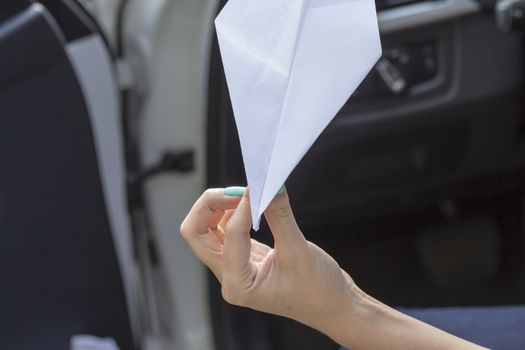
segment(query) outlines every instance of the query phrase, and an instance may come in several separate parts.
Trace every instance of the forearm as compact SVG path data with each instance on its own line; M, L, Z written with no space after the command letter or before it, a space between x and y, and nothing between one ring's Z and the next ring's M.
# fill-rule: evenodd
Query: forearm
M315 327L340 344L353 350L398 349L408 350L413 349L443 350L447 349L470 350L478 350L483 348L447 333L395 310L370 297L354 286L347 304L341 307L342 312L336 317Z
M273 249L250 238L251 212L248 194L241 198L228 195L228 190L214 189L205 192L195 204L181 226L181 233L201 260L206 263L221 282L223 295L229 303L291 318L310 326L324 333L339 343L353 350L396 349L414 349L437 350L446 349L473 350L482 348L453 336L398 312L363 293L355 284L347 273L341 269L335 260L319 247L306 240L296 223L286 193L276 196L264 214L271 229L275 244Z

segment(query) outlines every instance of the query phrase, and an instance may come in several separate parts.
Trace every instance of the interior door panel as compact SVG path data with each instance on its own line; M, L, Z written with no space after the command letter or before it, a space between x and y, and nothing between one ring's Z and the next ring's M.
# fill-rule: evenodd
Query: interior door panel
M350 270L364 290L394 306L479 305L519 303L525 301L523 267L522 235L509 227L518 227L522 216L520 209L525 188L525 156L523 81L523 38L521 33L503 34L498 29L489 3L453 1L397 3L392 8L376 1L382 33L383 58L317 141L286 182L296 217L306 236L334 255L343 268ZM501 229L498 239L501 244L501 271L481 285L442 291L427 274L416 244L430 227L449 227L455 219L447 219L443 204L451 202L460 217L494 217ZM208 181L210 186L225 186L246 183L234 120L218 51L216 46L212 52L208 130ZM260 330L256 335L262 344L272 338L274 342L269 348L331 349L336 347L329 340L305 328L277 318L257 316L225 305L220 299L219 290L210 276L218 345L232 343L232 350L246 347L243 341L228 336L233 331L220 326L228 321L245 329L249 323ZM385 79L403 79L402 89L395 92ZM272 243L264 226L255 238ZM296 340L290 339L284 334L297 334Z
M52 12L43 5L19 1L20 7L1 4L2 21L0 25L0 101L3 110L0 116L0 229L3 241L0 250L0 274L4 282L0 295L0 348L8 350L33 349L69 349L69 342L72 335L85 334L114 338L122 349L134 349L128 309L104 196L89 109L78 77L65 48L68 42L94 32L73 11L64 23L54 19L70 9L66 3L54 2Z

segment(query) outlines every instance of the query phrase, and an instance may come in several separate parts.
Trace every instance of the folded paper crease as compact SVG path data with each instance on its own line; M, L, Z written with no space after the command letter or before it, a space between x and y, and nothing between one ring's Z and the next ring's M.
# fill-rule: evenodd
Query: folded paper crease
M230 0L216 19L216 28L227 81L240 140L250 195L254 229L258 229L260 218L267 206L300 160L366 76L381 54L374 0Z

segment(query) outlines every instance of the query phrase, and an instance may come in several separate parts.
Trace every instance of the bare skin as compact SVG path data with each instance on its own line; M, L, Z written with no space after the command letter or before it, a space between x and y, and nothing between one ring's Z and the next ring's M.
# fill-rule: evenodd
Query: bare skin
M223 297L228 303L290 318L321 331L338 343L353 350L366 349L425 349L432 350L449 349L466 350L483 348L442 331L399 312L370 297L360 290L349 275L341 269L335 260L320 248L307 240L297 225L286 193L277 195L266 211L265 216L276 242L273 248L250 238L251 221L249 195L242 197L225 197L223 189L209 189L199 198L181 225L181 233L199 259L209 267L221 283Z

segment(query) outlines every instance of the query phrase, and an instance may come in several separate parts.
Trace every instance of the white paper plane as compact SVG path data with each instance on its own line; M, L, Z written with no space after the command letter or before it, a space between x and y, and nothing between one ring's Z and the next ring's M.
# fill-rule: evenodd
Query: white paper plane
M297 164L369 72L381 55L381 48L374 0L229 0L215 21L219 44L242 150L243 159L248 182L254 229L258 229L261 216L271 201Z

